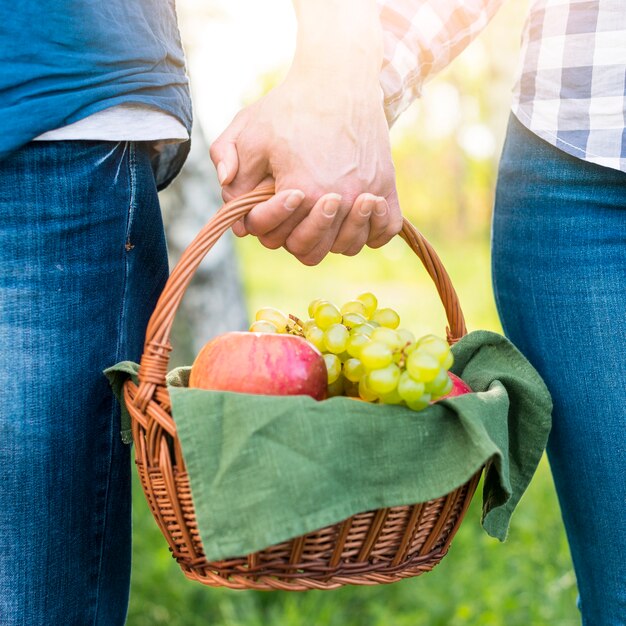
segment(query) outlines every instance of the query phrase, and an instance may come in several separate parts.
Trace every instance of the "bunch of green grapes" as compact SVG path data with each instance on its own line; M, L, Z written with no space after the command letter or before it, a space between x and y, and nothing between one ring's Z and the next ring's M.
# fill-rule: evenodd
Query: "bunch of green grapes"
M452 382L448 375L453 359L449 346L445 340L434 335L426 335L417 341L410 331L400 328L400 316L391 308L378 308L377 298L369 291L338 307L329 301L318 299L311 302L308 309L309 319L303 321L271 308L260 309L250 330L260 332L287 332L301 335L322 352L327 367L329 396L345 395L371 402L401 405L419 411L451 390Z

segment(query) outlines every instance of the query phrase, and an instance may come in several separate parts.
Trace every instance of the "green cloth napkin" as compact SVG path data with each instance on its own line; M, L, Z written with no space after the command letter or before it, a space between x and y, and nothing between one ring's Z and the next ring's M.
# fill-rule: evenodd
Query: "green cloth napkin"
M188 368L174 371L168 379L173 413L189 475L200 535L209 561L243 555L339 521L354 514L376 508L411 504L440 497L466 482L481 466L485 466L482 527L492 536L505 540L511 514L529 483L544 450L551 424L551 398L541 378L516 348L502 336L486 331L475 331L454 345L455 371L477 392L442 401L418 413L402 407L376 405L341 397L318 402L306 396L275 397L185 388ZM126 361L106 371L118 396L125 377L136 374L137 366Z

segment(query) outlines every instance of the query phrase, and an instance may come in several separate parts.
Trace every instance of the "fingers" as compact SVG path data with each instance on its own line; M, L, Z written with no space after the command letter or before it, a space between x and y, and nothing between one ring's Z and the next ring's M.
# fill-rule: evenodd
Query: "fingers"
M235 223L232 227L233 232L236 236L241 237L248 235L249 231L247 227L245 221L247 216L243 216L239 221ZM232 193L222 190L222 196L225 203L229 202L237 198ZM272 177L268 176L260 182L257 188L262 186L269 185L273 185L274 181Z
M356 255L362 248L368 240L370 232L370 220L373 212L376 206L377 197L368 193L364 193L357 197L349 213L342 224L335 240L331 248L331 252L335 253L339 253L350 256Z
M215 166L219 182L222 187L222 198L226 202L254 189L268 176L267 152L265 144L265 138L259 133L252 133L246 131L250 120L254 118L254 107L248 107L238 113L228 127L212 144L209 151L212 160Z
M268 233L272 233L293 216L304 200L305 194L300 190L284 190L279 192L269 200L255 206L245 217L244 224L247 232L258 237L264 245L277 238L267 237ZM276 240L275 245L266 247L278 248L285 242Z
M356 255L366 244L374 249L385 244L401 230L402 224L402 218L395 188L387 199L367 193L359 195L344 222L330 251L350 256Z
M267 201L257 204L247 215L232 226L233 233L240 237L251 234L260 238L267 233L277 228L294 213L302 203L305 196L301 190L284 190L277 193ZM272 248L279 248L283 243L279 243Z
M272 249L284 246L305 264L318 264L330 251L351 256L357 254L365 244L375 249L385 244L401 230L402 220L395 187L384 197L362 192L354 201L342 201L343 194L327 193L319 197L309 189L306 196L302 190L292 188L283 190L267 201L258 205L243 219L233 225L233 232L240 237L250 234L257 236L263 245ZM211 158L216 167L224 201L228 202L256 188L266 181L275 182L267 158L267 138L261 133L250 133L248 126L254 122L254 113L250 107L240 112L210 148Z
M222 187L227 185L232 182L238 172L239 166L238 156L235 142L226 142L218 148L219 152L217 152L216 157L218 160L216 166L216 171L219 183Z
M370 222L370 232L367 241L368 247L375 248L381 247L393 238L402 228L402 216L395 188L386 198L377 198Z
M318 106L316 93L294 74L255 103L243 109L211 147L211 157L218 173L224 200L229 201L255 189L267 176L275 181L275 188L284 193L256 207L232 229L237 235L254 234L268 248L284 246L305 264L317 264L330 250L349 255L355 254L365 245L377 247L385 243L401 229L401 217L395 193L395 177L389 142L389 131L380 102L380 94L377 84L364 92L361 88ZM311 120L320 118L324 124L311 124Z
M284 244L285 248L306 265L316 265L328 254L345 217L345 209L342 210L341 195L334 193L329 193L320 197L306 217L302 221L291 233L287 238Z
M243 218L238 221L231 227L234 234L238 237L243 237L247 235L248 233L244 225Z
M359 195L352 206L344 208L340 194L331 193L321 196L312 208L308 209L304 191L291 189L279 192L269 200L256 206L245 218L233 225L233 232L239 237L249 234L255 235L266 248L275 249L284 246L305 265L316 265L331 251L349 256L355 255L366 245L373 248L381 247L400 231L402 226L402 217L395 192L387 199L367 193Z

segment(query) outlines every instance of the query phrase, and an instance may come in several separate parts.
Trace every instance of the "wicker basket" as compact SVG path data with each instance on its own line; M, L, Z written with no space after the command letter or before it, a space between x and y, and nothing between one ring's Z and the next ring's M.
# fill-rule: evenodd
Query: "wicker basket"
M165 381L171 347L169 339L174 316L184 293L198 265L222 234L257 204L271 198L274 189L268 187L249 194L222 207L188 247L170 276L149 322L137 386L130 380L125 383L124 397L131 416L137 468L143 489L154 517L185 575L204 584L240 589L283 590L333 589L348 584L367 585L389 583L429 571L443 558L472 498L480 475L480 471L467 483L445 496L426 502L359 513L341 522L267 548L259 552L216 562L207 562L199 536L188 476L171 411L171 405ZM449 325L447 331L448 341L452 344L467 332L456 294L447 274L433 249L406 219L401 236L419 257L435 284L445 309Z

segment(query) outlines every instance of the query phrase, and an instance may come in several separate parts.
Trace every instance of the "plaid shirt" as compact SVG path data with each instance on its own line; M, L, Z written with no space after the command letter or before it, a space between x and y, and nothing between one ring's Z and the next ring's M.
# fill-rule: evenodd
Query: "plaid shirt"
M626 172L626 0L535 0L524 28L520 69L514 90L513 112L524 125L541 138L576 157ZM504 0L378 0L385 41L385 58L381 75L381 83L385 97L385 108L390 124L418 96L425 81L452 61L486 25Z

